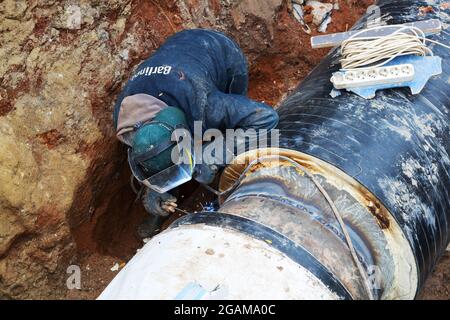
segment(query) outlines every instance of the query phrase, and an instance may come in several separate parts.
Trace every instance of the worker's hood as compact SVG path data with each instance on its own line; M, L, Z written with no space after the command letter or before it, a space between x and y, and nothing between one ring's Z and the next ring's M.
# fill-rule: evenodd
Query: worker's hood
M135 130L136 125L147 122L153 119L160 110L167 108L167 104L160 100L152 96L145 94L137 94L125 97L121 104L117 122L117 138L122 142L130 146L131 146L132 140L125 137Z

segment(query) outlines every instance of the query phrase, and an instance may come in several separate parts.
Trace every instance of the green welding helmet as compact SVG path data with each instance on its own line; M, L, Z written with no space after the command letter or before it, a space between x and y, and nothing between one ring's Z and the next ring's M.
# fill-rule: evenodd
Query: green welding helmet
M184 112L181 109L173 107L167 107L162 110L150 121L140 126L135 133L132 146L128 153L128 158L131 170L136 179L145 185L161 193L165 192L178 185L191 179L193 168L193 159L190 163L179 165L175 165L172 160L172 149L177 146L177 141L172 141L171 137L174 130L181 128L188 129L187 122ZM193 157L189 155L191 160Z

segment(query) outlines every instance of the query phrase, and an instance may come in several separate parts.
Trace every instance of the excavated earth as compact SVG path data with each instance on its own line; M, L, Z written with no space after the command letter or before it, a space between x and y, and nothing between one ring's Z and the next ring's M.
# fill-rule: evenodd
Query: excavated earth
M287 0L180 0L176 1L150 0L69 0L65 1L5 0L0 3L0 266L0 299L19 298L52 299L80 299L95 298L119 270L143 243L136 235L136 227L146 215L129 186L130 175L125 158L125 149L116 141L112 127L112 109L116 96L136 65L154 51L172 33L187 28L201 27L219 29L234 38L246 53L250 67L250 96L275 106L294 88L326 54L327 50L312 50L309 44L309 37L294 18ZM346 31L373 1L340 0L340 10L334 13L328 32ZM450 255L446 254L427 284L420 298L448 299L450 295L449 277ZM81 267L81 288L70 290L66 287L67 271L72 264ZM207 200L202 191L186 192L184 206L199 198ZM190 205L189 210L200 209Z

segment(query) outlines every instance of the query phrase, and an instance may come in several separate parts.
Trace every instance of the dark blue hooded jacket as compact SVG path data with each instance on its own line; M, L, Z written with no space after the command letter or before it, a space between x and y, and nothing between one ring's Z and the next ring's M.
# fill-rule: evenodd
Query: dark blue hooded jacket
M127 84L117 100L114 112L114 123L117 128L117 118L121 103L124 98L131 95L142 93L156 97L170 106L178 107L184 110L192 130L194 121L203 121L203 130L213 128L221 130L238 128L247 129L271 129L276 126L278 119L277 113L268 105L254 101L246 97L248 86L248 68L245 56L235 42L230 39L223 34L212 30L196 29L182 31L172 36L151 56L141 64Z

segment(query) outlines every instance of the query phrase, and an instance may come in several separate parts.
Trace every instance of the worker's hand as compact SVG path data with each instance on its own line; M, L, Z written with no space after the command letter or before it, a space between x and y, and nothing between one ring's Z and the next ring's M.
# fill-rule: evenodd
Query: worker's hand
M142 199L144 207L146 211L153 215L165 217L170 214L175 212L177 205L176 201L178 200L173 196L168 193L161 194L153 190L146 188Z
M217 165L216 165L199 164L195 166L193 178L199 183L208 185L208 184L212 183L219 169Z

